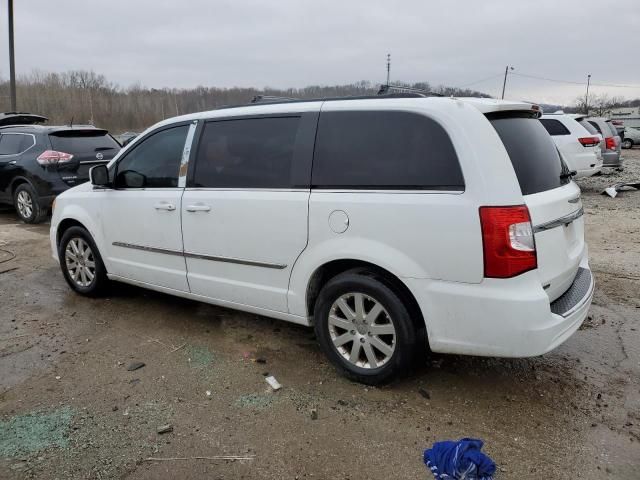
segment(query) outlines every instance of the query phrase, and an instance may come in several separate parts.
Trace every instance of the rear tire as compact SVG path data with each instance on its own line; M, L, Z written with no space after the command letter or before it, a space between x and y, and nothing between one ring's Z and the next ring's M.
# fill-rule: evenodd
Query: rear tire
M37 194L31 185L27 183L23 183L17 187L14 193L14 206L19 217L27 224L34 224L43 222L47 217L48 211L40 206L39 199Z
M622 148L629 149L633 148L634 143L633 140L629 139L624 139L622 143Z
M63 275L68 284L75 292L87 296L98 296L105 293L108 287L109 281L107 277L107 272L99 252L89 232L84 227L74 226L66 230L62 236L58 249L59 260Z
M424 352L423 331L414 325L408 306L394 290L372 272L348 271L334 277L323 287L316 302L314 311L315 331L321 347L333 365L345 376L355 381L371 385L385 384L410 370L419 352Z

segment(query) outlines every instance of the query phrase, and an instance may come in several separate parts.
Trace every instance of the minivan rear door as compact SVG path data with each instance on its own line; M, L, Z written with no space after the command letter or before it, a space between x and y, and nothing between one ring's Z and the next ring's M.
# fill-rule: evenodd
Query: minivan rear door
M105 130L93 128L82 129L75 128L71 129L56 130L48 134L52 150L73 155L70 161L57 163L57 168L62 180L70 186L74 186L88 181L90 168L96 165L108 163L119 151L121 147Z
M514 112L506 113L486 114L502 141L510 157L524 197L524 201L529 210L534 230L539 274L543 286L551 302L559 297L570 287L573 282L585 252L583 209L578 185L571 181L568 169L562 161L552 140L540 122L527 113Z

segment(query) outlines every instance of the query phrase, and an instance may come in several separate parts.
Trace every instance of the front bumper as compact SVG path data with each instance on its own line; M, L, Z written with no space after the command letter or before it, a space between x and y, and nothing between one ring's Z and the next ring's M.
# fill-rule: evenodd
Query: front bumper
M579 267L585 271L575 277L574 283L564 295L552 303L543 289L537 271L528 272L512 279L485 279L479 284L469 284L411 279L405 279L421 307L426 324L430 347L434 352L497 357L528 357L541 355L554 349L568 339L580 326L587 316L594 292L594 281L585 255ZM570 305L569 309L563 309L563 305Z

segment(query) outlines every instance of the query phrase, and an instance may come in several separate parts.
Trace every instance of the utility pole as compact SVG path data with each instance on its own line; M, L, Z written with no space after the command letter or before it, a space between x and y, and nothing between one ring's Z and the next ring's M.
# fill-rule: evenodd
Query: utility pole
M501 98L504 99L506 86L507 78L509 69L514 70L514 67L507 65L505 68L504 80L503 85L502 94Z
M589 112L589 108L588 99L590 82L591 74L588 74L587 89L586 87L585 105L586 113L588 116Z
M14 31L13 8L13 0L8 0L8 23L9 45L10 88L11 111L17 111L16 98L15 66L14 49Z
M391 55L389 54L387 54L387 72L386 85L388 86L390 83L390 73Z

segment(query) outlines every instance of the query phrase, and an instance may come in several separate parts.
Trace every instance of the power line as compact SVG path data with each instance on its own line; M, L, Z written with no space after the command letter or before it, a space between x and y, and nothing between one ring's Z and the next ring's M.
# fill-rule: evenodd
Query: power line
M490 76L467 84L455 87L456 88L466 88L473 85L499 77L502 77L502 73L499 74Z
M569 84L585 86L587 82L581 82L566 80L559 79L555 79L527 74L511 72L512 75L546 81ZM619 84L597 83L593 83L592 81L591 85L594 86L615 87L620 88L627 88L640 89L640 85L623 85Z

